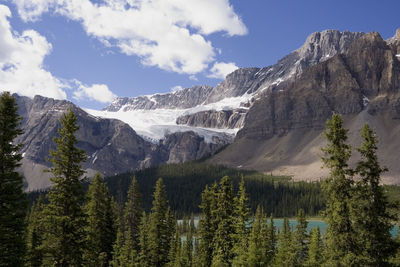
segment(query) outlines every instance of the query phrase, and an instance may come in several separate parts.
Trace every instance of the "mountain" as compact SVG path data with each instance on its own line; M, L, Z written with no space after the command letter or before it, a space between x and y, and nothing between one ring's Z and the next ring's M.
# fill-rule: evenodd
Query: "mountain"
M382 137L382 147L386 144L383 158L391 170L387 177L391 177L398 172L392 165L396 165L390 154L399 148L394 140L397 127L396 100L398 87L399 31L394 38L385 41L376 33L367 34L328 30L311 34L306 40L303 46L283 58L273 65L265 68L241 68L228 75L225 80L216 86L197 86L168 93L129 98L119 98L102 110L82 109L67 101L61 101L37 96L33 99L17 97L23 119L22 127L25 132L17 141L25 143L23 150L24 157L21 169L26 177L28 190L39 189L50 185L48 179L49 175L41 172L49 165L45 160L53 146L52 139L56 134L61 114L70 108L77 113L80 129L77 134L79 147L85 150L89 157L84 166L90 176L95 171L110 175L164 163L172 163L194 160L215 154L208 162L219 163L237 168L253 169L281 174L295 175L295 179L316 179L325 174L320 169L320 146L324 144L321 133L327 119L334 111L345 115L347 125L352 130L350 139L354 141L363 122L367 121L379 128L378 134Z
M355 41L344 51L321 63L307 69L296 79L282 83L271 93L256 101L249 110L245 119L243 128L238 132L234 142L223 151L212 158L212 162L243 168L254 169L276 173L294 175L295 178L313 180L321 178L327 174L327 169L321 169L322 164L320 158L322 153L320 149L325 143L321 134L325 126L325 122L334 112L344 115L345 127L350 128L349 143L359 145L359 133L362 126L366 122L375 128L380 139L379 150L379 157L382 164L388 166L390 171L384 175L385 183L400 183L396 178L400 173L400 169L396 156L400 150L400 142L397 137L400 132L400 57L398 53L400 45L398 30L396 36L386 41L376 32L364 35ZM353 163L357 161L358 155L354 152Z
M20 126L24 132L16 141L24 144L21 152L23 156L21 171L26 179L26 190L33 190L40 189L50 186L49 178L51 174L42 171L50 166L46 159L49 155L50 149L55 149L53 139L60 125L60 119L63 113L71 109L77 115L77 123L80 128L76 134L78 141L77 147L85 150L88 158L83 167L87 172L87 176L91 176L97 171L107 176L143 168L162 163L179 162L199 159L213 153L228 143L224 140L215 139L208 143L203 138L193 134L193 132L177 133L168 134L164 140L156 144L149 142L141 137L128 125L120 120L110 119L104 119L92 116L70 102L37 96L32 99L15 95L19 108L19 114L24 118Z
M182 131L184 125L188 127L184 130L193 131L201 136L206 137L199 127L208 129L207 135L222 138L221 133L228 134L233 138L239 129L243 126L244 118L248 109L256 99L274 90L281 83L296 78L307 68L324 61L346 50L352 42L365 33L342 32L335 30L327 30L311 34L306 40L303 46L281 59L274 65L263 68L241 68L228 75L225 80L215 87L205 86L197 86L168 93L128 98L118 98L102 111L86 110L93 115L108 118L117 118L126 122L141 135L147 138L158 140L164 138L164 132L171 132Z

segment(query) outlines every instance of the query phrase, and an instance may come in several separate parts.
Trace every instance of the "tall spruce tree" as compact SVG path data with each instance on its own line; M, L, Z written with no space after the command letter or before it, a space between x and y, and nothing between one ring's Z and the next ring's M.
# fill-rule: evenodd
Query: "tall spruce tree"
M108 266L108 262L112 259L112 254L113 246L116 236L116 216L114 213L113 200L100 174L96 173L89 187L87 195L87 202L85 205L85 210L88 216L87 233L87 248L84 253L85 265L94 267L101 266Z
M297 266L297 258L296 251L293 240L293 235L290 228L289 222L287 218L284 218L282 232L280 233L278 250L276 256L274 260L274 266L278 267L283 266L288 267L292 267Z
M153 197L153 205L151 210L149 226L149 248L151 259L152 266L158 267L165 266L168 261L168 258L171 235L174 233L169 231L170 225L167 217L168 205L165 188L163 183L161 178L157 181Z
M62 127L58 129L59 137L55 137L54 141L57 147L56 150L49 151L51 156L49 160L53 165L49 170L54 175L51 179L53 186L47 195L49 202L45 209L45 223L46 229L44 242L46 251L45 263L49 265L60 266L81 266L83 262L82 257L84 251L86 238L86 215L82 206L84 199L84 193L82 183L84 171L82 168L81 163L87 159L84 151L76 147L77 140L74 134L79 128L76 122L76 116L71 110L67 113L64 113L61 118L61 123Z
M308 245L308 255L307 259L304 264L304 266L309 267L321 267L324 262L324 246L322 241L319 227L312 229L310 235L310 241Z
M18 152L23 144L15 144L14 141L18 135L22 134L22 130L18 128L22 118L18 116L17 112L18 108L15 98L8 92L3 92L0 96L0 266L22 266L24 262L24 258L26 250L25 233L25 219L27 208L27 203L26 196L23 192L23 177L15 170L21 164L19 163L23 156Z
M42 247L44 230L43 229L42 220L44 205L43 201L43 197L44 196L40 195L36 203L33 204L28 218L27 239L27 249L26 266L34 267L38 267L42 266L43 258L43 251Z
M354 252L356 248L356 239L350 215L352 196L352 181L351 177L353 173L347 163L351 155L351 147L346 143L348 130L344 129L342 117L338 114L334 114L331 119L327 121L326 128L324 134L328 142L325 148L322 149L326 156L322 158L324 165L330 169L330 175L328 179L323 182L323 190L326 196L326 202L325 219L328 224L326 236L327 250L328 248L327 259L327 266L354 266L356 257Z
M199 247L200 261L202 267L207 267L211 266L212 258L213 253L214 249L213 241L217 225L216 222L216 206L217 198L218 186L215 182L210 190L207 184L202 194L202 201L200 207L202 210L202 214L199 220L199 230L198 230L200 242Z
M124 214L125 224L125 230L129 232L132 243L133 248L136 253L138 253L140 249L139 240L139 229L141 220L142 212L143 212L141 198L142 198L137 181L135 177L133 177L131 184L128 190L127 200L125 204Z
M389 259L394 253L396 249L395 241L391 237L390 231L396 218L389 213L390 205L380 183L380 176L387 169L381 167L378 161L377 152L377 145L378 141L375 133L367 123L362 127L361 136L363 141L361 147L357 149L361 155L361 160L358 162L356 170L360 177L356 185L353 204L353 215L356 233L358 240L358 254L360 254L361 265L366 266L388 266Z
M266 236L265 241L264 239L266 251L266 262L270 265L274 258L276 253L277 242L276 229L274 223L274 218L272 213L270 216L270 220L269 227L266 229L268 230L265 236Z
M237 195L235 199L235 218L236 232L234 236L234 244L233 251L234 255L233 266L246 266L245 264L247 256L249 232L247 225L249 221L250 210L248 206L248 198L246 192L244 181L243 176L239 185L239 190Z
M226 176L221 179L220 183L220 187L217 199L216 219L218 223L213 242L215 247L212 262L212 266L220 267L227 266L231 266L234 255L233 253L234 237L236 233L234 214L234 196L233 187L231 182L228 176Z
M308 241L309 243L307 229L308 223L305 217L304 211L301 208L298 213L297 220L295 235L294 239L295 243L297 258L296 256L297 264L298 266L302 266L305 261L306 261L308 252L307 253L308 246L307 248Z
M150 229L149 228L149 219L144 210L141 217L140 229L139 232L140 233L139 238L140 247L139 258L139 266L142 267L150 267L152 266L151 257L149 233Z
M258 205L256 212L254 220L252 226L249 239L249 246L247 255L247 259L245 263L237 266L241 266L258 267L267 266L266 249L264 239L268 237L263 234L263 221L265 218L261 207Z

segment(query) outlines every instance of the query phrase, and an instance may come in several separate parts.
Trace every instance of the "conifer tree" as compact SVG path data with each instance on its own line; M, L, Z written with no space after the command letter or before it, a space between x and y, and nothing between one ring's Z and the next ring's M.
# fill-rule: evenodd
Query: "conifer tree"
M275 259L275 265L273 266L282 266L289 267L296 266L297 262L297 257L295 248L293 244L293 240L292 233L290 227L289 222L287 218L285 218L283 224L283 228L279 238L279 244L277 253Z
M361 179L357 182L353 205L353 215L356 233L358 240L358 253L361 254L360 264L364 266L387 266L389 259L394 253L396 249L395 243L391 236L390 231L396 218L389 213L389 209L390 205L380 183L380 175L388 169L380 167L377 155L377 145L378 141L376 135L369 125L365 124L362 129L361 136L363 141L361 147L357 149L361 155L361 161L358 162L356 170Z
M110 265L116 267L123 266L124 258L124 251L123 253L124 248L125 238L123 237L123 233L121 229L122 228L118 228L117 233L116 240L113 246L112 259L112 260L110 263Z
M141 220L139 232L139 242L140 246L139 259L139 266L142 267L151 267L152 265L151 260L149 238L149 219L144 210L141 217Z
M263 214L262 207L258 206L256 211L255 218L253 222L249 239L249 247L247 257L247 261L242 265L237 265L240 266L259 267L267 265L266 253L266 249L264 239L266 236L262 234L263 221L265 218Z
M324 248L323 243L322 241L319 227L312 229L310 235L310 242L308 246L308 257L305 263L304 262L304 266L309 267L318 267L322 266L324 257Z
M42 195L40 195L36 203L33 204L28 218L27 241L27 253L26 266L34 267L38 267L42 266L43 258L43 251L42 247L44 230L42 224L42 219L44 206L43 199Z
M307 246L308 240L307 227L308 223L306 220L304 212L301 208L298 213L295 237L296 254L297 254L296 258L298 266L302 266L305 261L306 261L307 255Z
M230 181L229 177L226 176L221 179L220 184L220 188L217 199L216 219L218 223L218 226L216 230L213 243L214 243L215 247L213 255L212 266L216 266L220 267L227 266L231 266L234 254L233 255L234 236L236 232L234 221L234 196L232 183Z
M23 131L18 128L22 119L17 112L18 108L15 98L8 92L3 92L0 96L0 266L22 266L26 250L25 231L25 219L27 208L27 203L26 196L23 192L23 177L15 169L20 166L20 162L22 155L18 152L23 144L15 144L14 141Z
M125 231L129 232L133 250L138 253L140 249L139 240L139 228L142 214L143 210L142 211L141 195L137 181L135 177L133 177L131 184L128 190L127 199L125 206L124 212L125 226Z
M276 229L274 225L274 218L272 213L270 216L270 220L269 227L266 229L268 230L266 236L265 234L266 237L264 241L265 242L266 254L266 261L268 264L272 263L276 253L277 239L276 233Z
M181 264L181 238L180 234L179 225L177 224L175 224L175 234L173 238L171 238L170 251L169 250L168 262L167 266L170 267L180 266Z
M248 198L246 192L243 176L239 185L239 189L238 194L235 199L235 216L236 232L234 236L234 242L233 253L234 255L233 266L246 266L245 264L247 256L249 232L247 226L249 219L250 210L248 206Z
M153 205L151 210L149 228L149 247L151 259L152 266L159 267L164 266L168 261L168 257L170 241L170 235L172 234L169 230L169 222L166 217L168 208L166 193L165 188L163 184L161 177L156 184L155 191L153 197Z
M206 267L211 266L213 252L214 248L213 244L213 240L216 229L216 200L218 188L216 182L210 190L207 184L202 194L202 201L200 207L202 210L202 214L199 220L199 240L200 238L199 250L201 266Z
M188 266L189 267L193 266L193 253L194 247L193 245L195 228L193 215L192 214L187 230L188 228L186 235L186 239L184 243L183 250L183 260L184 266Z
M326 196L326 202L325 219L328 224L326 236L327 249L329 253L327 253L327 266L349 266L353 265L356 258L354 251L356 247L356 239L350 215L352 196L352 180L351 178L352 172L347 163L351 154L351 147L346 143L348 130L343 128L343 121L340 115L334 114L331 119L327 121L326 128L324 134L328 142L325 148L322 149L326 156L322 158L324 165L330 169L330 175L328 179L323 182L323 190Z
M87 195L87 202L85 205L85 210L87 214L88 221L87 228L87 248L84 255L85 261L85 265L97 267L98 266L108 266L108 262L112 259L112 254L113 246L116 236L115 222L116 220L113 207L113 200L100 174L96 173L89 187Z
M85 246L86 232L86 216L82 206L84 199L84 193L82 183L82 177L84 173L81 164L86 158L85 152L76 147L77 140L74 134L79 128L76 122L76 116L71 110L67 113L62 115L61 121L62 127L58 129L59 137L53 138L58 149L50 151L51 158L49 160L54 166L48 170L54 175L51 179L53 186L47 195L49 202L45 209L45 221L46 227L44 244L47 251L46 264L58 266L78 266L82 265L82 257Z

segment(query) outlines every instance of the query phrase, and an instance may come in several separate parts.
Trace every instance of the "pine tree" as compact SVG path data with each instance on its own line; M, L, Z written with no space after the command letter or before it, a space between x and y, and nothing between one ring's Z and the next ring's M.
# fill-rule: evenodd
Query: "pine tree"
M326 202L325 219L328 224L326 236L327 249L329 252L327 255L327 266L349 266L353 265L356 258L354 252L356 247L355 240L355 235L350 216L352 189L352 181L351 177L352 173L347 163L351 154L351 147L346 143L347 139L347 130L343 128L343 121L340 115L334 114L331 119L327 121L326 128L324 135L329 143L322 150L326 156L322 158L324 165L330 169L330 176L323 184L323 190L326 196Z
M200 261L202 267L207 267L211 266L213 252L214 250L213 240L217 226L216 221L216 207L218 187L215 182L213 186L210 190L207 184L202 194L202 201L200 207L202 210L202 214L199 220L199 230L198 230L200 242L199 247Z
M139 232L139 242L140 246L139 259L139 266L142 267L148 267L152 266L151 259L150 249L149 230L150 232L149 225L149 219L144 210L141 217L141 220Z
M288 219L286 218L285 217L283 224L283 228L279 238L279 242L278 251L275 258L275 262L274 266L280 267L281 266L289 267L296 266L297 262L296 263L297 257L295 247L293 243L293 238Z
M128 230L130 234L130 238L132 242L132 247L135 252L138 253L140 249L139 240L139 228L142 214L143 210L142 211L141 195L137 181L135 177L133 177L131 184L128 191L127 200L125 204L124 215L126 232Z
M262 234L263 222L265 218L261 207L258 206L256 211L255 218L253 222L249 239L249 246L248 251L247 258L246 262L242 265L237 265L240 266L259 267L263 266L267 266L266 249L264 239L266 236Z
M156 184L155 191L153 197L153 204L150 216L149 231L149 247L151 259L152 266L158 267L163 266L168 262L168 257L170 241L170 235L172 234L169 230L168 220L167 220L166 216L168 208L166 193L165 188L163 184L161 177Z
M272 263L275 257L276 251L277 242L276 229L274 225L274 218L272 214L270 216L270 221L269 226L267 229L268 231L265 236L266 236L265 241L264 239L265 244L264 246L266 249L266 261L268 264Z
M27 241L27 253L26 266L34 267L38 267L42 266L43 258L43 251L42 247L44 230L42 224L42 219L44 206L43 199L42 195L40 195L36 203L33 204L28 218Z
M82 206L84 199L84 193L82 183L82 177L84 173L81 164L86 158L85 152L76 147L77 140L74 134L79 128L76 123L76 115L70 110L67 114L63 114L61 120L62 127L57 130L60 137L55 137L54 141L58 149L50 151L51 158L49 160L54 166L48 170L54 175L51 179L53 186L47 195L49 202L45 209L45 222L46 230L44 243L47 254L46 260L46 264L58 266L78 266L82 265L82 257L85 246L86 232L86 216Z
M26 196L23 192L23 178L20 174L16 172L16 168L20 166L20 160L23 158L19 151L23 144L15 144L14 141L18 135L22 134L22 130L18 128L22 119L17 113L18 108L14 97L8 92L3 92L0 97L0 266L22 266L26 250L25 234L25 219L27 208L27 203Z
M297 265L301 267L306 260L308 252L307 251L308 236L307 231L307 227L308 223L306 220L304 212L301 208L298 213L295 237L296 254L298 255L296 257Z
M361 161L358 162L356 169L361 179L357 182L353 205L353 215L356 233L358 240L358 253L362 255L360 264L364 266L387 266L389 259L394 253L396 249L395 243L391 236L390 231L396 218L389 213L389 204L386 196L380 183L380 175L388 169L380 167L377 155L377 145L378 141L376 135L369 125L365 124L361 131L361 135L363 142L360 148L356 149L361 153Z
M115 216L113 208L112 198L104 182L99 173L96 173L89 187L85 209L88 217L87 234L87 248L84 255L86 266L108 266L108 262L111 260L112 256L113 245L116 237L115 220Z
M170 267L181 266L181 237L180 235L181 233L179 229L179 225L177 224L175 224L175 234L173 238L171 238L170 251L169 250L168 262L167 266Z
M249 233L247 225L249 218L250 210L248 206L248 198L246 192L243 176L239 185L239 189L237 197L235 199L235 215L236 233L234 236L234 244L233 251L234 257L233 262L233 266L246 266L246 260L247 256L248 244Z
M232 250L234 243L234 236L236 232L234 221L234 196L232 183L230 181L229 177L226 176L221 179L220 184L220 189L218 194L217 203L216 218L218 225L213 242L215 246L213 255L212 266L216 266L220 267L225 266L231 266L234 255Z
M324 262L324 249L319 227L312 229L310 235L310 242L308 246L308 257L305 263L304 262L304 266L309 267L321 267Z
M193 264L193 252L194 248L193 245L195 228L194 223L194 219L193 214L188 224L186 235L186 239L183 246L183 265L186 266L191 267Z

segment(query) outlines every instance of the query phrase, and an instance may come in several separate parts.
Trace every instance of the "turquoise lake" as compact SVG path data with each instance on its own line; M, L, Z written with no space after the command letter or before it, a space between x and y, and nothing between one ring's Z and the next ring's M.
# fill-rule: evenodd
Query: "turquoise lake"
M325 234L327 226L327 225L324 221L316 220L309 220L307 230L309 231L313 228L319 227L321 232L321 234ZM274 219L274 224L277 229L281 230L283 225L283 219ZM289 219L289 224L292 229L295 229L297 223L295 219L291 219L290 221ZM393 237L397 236L398 230L398 226L395 226L391 231L391 233ZM197 228L198 223L198 219L195 219L195 225ZM181 223L182 221L183 220L178 220L178 223Z

